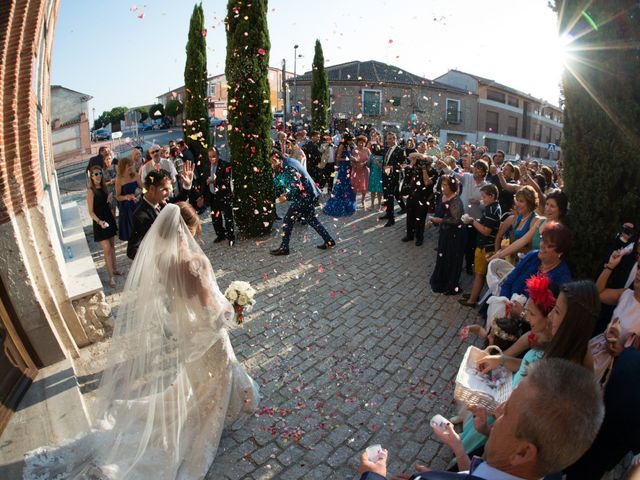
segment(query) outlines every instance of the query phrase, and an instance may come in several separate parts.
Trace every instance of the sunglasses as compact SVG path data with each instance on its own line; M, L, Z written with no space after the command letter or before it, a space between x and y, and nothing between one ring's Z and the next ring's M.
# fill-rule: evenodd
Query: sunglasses
M94 177L100 176L104 175L100 172L95 172L90 175Z
M150 152L152 155L155 154L159 152L159 150L157 150Z

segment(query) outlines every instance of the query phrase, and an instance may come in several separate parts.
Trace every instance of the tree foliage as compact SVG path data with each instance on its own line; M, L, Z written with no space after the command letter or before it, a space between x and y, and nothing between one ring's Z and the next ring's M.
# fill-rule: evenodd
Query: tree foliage
M185 140L190 150L194 153L198 170L202 173L207 156L207 151L209 144L209 122L207 98L207 67L206 34L202 4L194 6L191 18L186 49L186 61L184 73L185 85L185 101L183 127Z
M108 111L104 111L98 118L94 119L94 129L102 128L112 123L123 121L125 114L129 109L125 106L118 106L120 107L115 107Z
M139 107L135 110L140 113L140 117L139 121L142 122L143 122L149 118L149 112L146 108L142 107Z
M562 83L565 100L562 151L564 184L571 203L570 215L575 244L571 255L579 276L594 278L600 270L607 246L624 221L631 221L638 227L640 207L640 162L636 159L640 144L640 30L637 25L640 18L640 4L635 0L557 0L555 6L559 16L560 32L573 37Z
M225 20L227 31L227 51L225 72L228 86L228 141L234 177L234 205L239 229L247 236L259 236L269 234L275 216L274 193L270 163L270 152L271 148L270 129L272 119L268 73L270 44L267 20L267 0L254 0L247 2L240 0L229 0L227 16Z
M328 130L328 110L330 103L330 97L328 76L324 68L324 58L321 44L319 40L316 40L312 71L311 97L312 101L312 115L311 124L312 130L316 130L322 132Z
M175 99L171 99L167 101L165 109L166 114L174 119L178 115L183 112L183 103Z
M165 108L163 104L159 103L150 106L149 109L148 114L149 116L152 120L157 119L161 119L165 114Z

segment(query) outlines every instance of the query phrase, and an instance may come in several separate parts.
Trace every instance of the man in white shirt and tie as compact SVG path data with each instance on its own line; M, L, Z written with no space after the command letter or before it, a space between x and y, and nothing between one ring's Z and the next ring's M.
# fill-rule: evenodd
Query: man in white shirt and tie
M395 224L394 205L394 199L396 197L401 208L401 215L405 210L405 206L400 196L400 189L401 173L405 159L403 149L397 145L397 135L390 131L387 135L387 147L383 156L383 176L382 180L383 186L383 193L385 208L385 215L379 218L382 220L386 219L387 223L383 226L389 227Z

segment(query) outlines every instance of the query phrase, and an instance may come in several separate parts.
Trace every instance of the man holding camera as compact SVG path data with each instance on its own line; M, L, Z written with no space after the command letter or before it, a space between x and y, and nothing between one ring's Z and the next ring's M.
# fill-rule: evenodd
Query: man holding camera
M409 164L405 169L405 176L403 186L403 194L407 196L406 207L407 211L406 224L406 235L402 239L403 243L415 240L415 245L420 246L423 244L425 223L428 206L428 202L433 201L433 190L434 180L438 173L432 167L432 158L417 152L409 154Z

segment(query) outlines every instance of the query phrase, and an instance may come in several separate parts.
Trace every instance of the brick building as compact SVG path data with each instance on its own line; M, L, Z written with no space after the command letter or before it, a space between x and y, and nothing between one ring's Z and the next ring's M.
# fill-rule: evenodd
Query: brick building
M331 102L330 114L332 124L339 128L349 122L368 124L378 127L388 124L392 124L403 130L423 124L436 133L452 126L463 132L474 130L477 113L476 95L460 88L424 78L405 71L395 66L376 61L352 62L325 67L329 82ZM299 115L305 121L310 116L312 72L310 71L296 78L295 87L292 79L288 81L292 106L298 104L300 111Z
M57 380L66 385L56 393L77 412L73 422L87 422L70 361L78 355L79 349L98 339L101 334L87 323L89 312L88 301L102 295L102 287L91 258L76 203L61 205L53 159L50 90L50 74L52 45L59 4L59 0L6 0L0 3L0 153L0 341L0 370L2 377L0 384L0 433L6 427L12 413L31 381L48 367L63 369ZM56 430L44 411L28 419L41 432ZM0 452L5 460L21 452L10 452L12 442L3 442ZM47 382L36 382L42 388Z
M210 118L216 117L223 119L227 119L227 84L225 74L218 74L207 79L208 89L207 96ZM282 111L283 107L282 82L282 70L273 67L269 67L268 74L270 89L270 95L271 107L273 112ZM184 101L185 95L185 86L180 87L166 92L157 97L157 102L165 105L171 99L176 99L180 101ZM181 116L177 116L176 123L180 124L182 120ZM292 78L294 74L286 72L286 78Z
M477 99L477 119L472 128L464 132L456 130L446 130L441 133L441 141L465 135L473 141L487 146L491 153L499 149L505 151L510 158L517 154L522 158L528 157L543 160L558 160L560 153L560 145L562 133L562 117L563 113L561 109L542 100L486 78L452 69L435 81L473 92Z
M51 89L51 121L54 161L59 161L85 153L91 153L91 144L89 120L89 110L88 103L93 97L55 84Z

